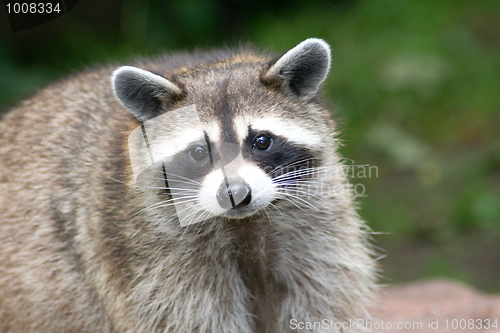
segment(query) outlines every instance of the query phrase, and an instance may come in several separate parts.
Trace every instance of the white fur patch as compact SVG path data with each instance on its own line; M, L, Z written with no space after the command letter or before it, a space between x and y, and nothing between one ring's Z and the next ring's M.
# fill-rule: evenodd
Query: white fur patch
M187 129L181 133L177 135L170 137L166 140L162 142L151 142L151 148L152 152L155 162L158 161L165 160L167 161L173 156L187 148L189 144L195 141L199 140L203 140L204 136L204 132L198 129L193 128L191 129Z
M291 121L276 117L264 117L251 120L240 118L235 120L238 135L239 135L240 142L247 136L248 130L248 124L254 131L267 131L275 135L286 138L290 142L315 148L322 145L322 137L317 133L315 133Z
M226 174L230 180L237 177L247 183L251 190L252 199L248 206L242 209L249 214L268 206L276 197L277 193L277 189L271 178L262 170L254 164L244 161L240 158L238 158L230 164L234 164L226 168ZM228 210L221 207L217 200L217 192L219 188L224 181L224 174L221 169L217 169L206 176L203 180L202 185L198 194L198 203L201 208L211 214L210 216L217 215L222 215Z
M198 202L201 208L206 211L212 214L217 215L223 214L226 210L219 205L216 197L217 191L222 183L224 182L224 177L222 171L219 169L212 172L206 176L203 180L202 185L198 194Z
M151 142L151 145L155 161L164 160L169 160L169 158L184 150L192 143L198 141L204 141L205 136L203 132L206 132L211 142L216 142L218 141L211 138L218 138L218 133L220 132L220 128L218 124L214 122L214 123L201 125L200 123L193 127L180 130L178 134L165 136L161 142Z
M243 144L243 140L247 137L248 133L248 131L249 121L247 117L240 117L242 116L234 118L234 123L236 135L238 139L240 146Z
M277 192L277 188L270 177L259 167L252 163L245 162L238 171L239 176L248 184L251 189L252 193L252 200L250 204L251 208L260 209L267 206L276 198Z
M217 122L213 122L208 124L203 124L204 131L206 132L211 143L212 142L220 142L221 133L221 129L219 123Z

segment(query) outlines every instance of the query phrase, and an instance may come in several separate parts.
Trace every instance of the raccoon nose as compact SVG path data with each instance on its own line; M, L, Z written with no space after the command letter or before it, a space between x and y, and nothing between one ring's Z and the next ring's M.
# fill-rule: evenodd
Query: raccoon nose
M217 200L220 206L225 209L238 208L244 207L250 203L251 199L251 190L248 184L242 180L238 179L234 180L230 180L222 183L217 192Z

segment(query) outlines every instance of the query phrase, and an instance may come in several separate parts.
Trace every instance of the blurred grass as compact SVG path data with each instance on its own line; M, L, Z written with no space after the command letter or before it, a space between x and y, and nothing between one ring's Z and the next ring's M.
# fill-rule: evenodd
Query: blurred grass
M45 26L16 34L3 33L0 48L0 106L4 108L46 82L91 65L112 60L123 60L135 55L148 55L171 49L217 46L245 41L282 51L311 36L323 38L331 44L334 59L331 73L326 85L326 96L335 107L344 144L341 153L356 164L370 164L378 167L378 177L352 179L366 187L366 196L361 199L362 213L374 231L383 232L375 239L388 255L380 262L390 283L432 276L447 276L459 279L489 291L500 291L500 139L497 131L500 127L500 1L475 1L385 0L331 1L323 0L276 2L234 0L144 1L110 1L106 7L96 1L84 1L64 17Z

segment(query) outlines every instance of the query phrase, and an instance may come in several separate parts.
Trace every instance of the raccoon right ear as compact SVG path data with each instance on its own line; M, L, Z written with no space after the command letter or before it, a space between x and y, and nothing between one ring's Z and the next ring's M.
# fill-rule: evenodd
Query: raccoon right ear
M314 97L317 93L319 86L325 79L328 73L331 63L330 46L324 41L317 38L309 38L299 44L295 47L284 54L275 62L262 74L262 78L265 83L279 87L287 93L291 93L301 98L309 99Z
M115 94L118 99L139 121L143 122L153 118L159 115L165 103L171 101L175 98L182 95L182 90L179 86L163 77L135 67L127 66L122 66L114 71L111 78L112 87Z

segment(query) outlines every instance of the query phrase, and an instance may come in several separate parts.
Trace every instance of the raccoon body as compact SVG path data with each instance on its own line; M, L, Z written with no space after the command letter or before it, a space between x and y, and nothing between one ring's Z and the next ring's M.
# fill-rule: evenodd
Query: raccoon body
M350 331L346 328L304 325L309 322L345 322L366 317L365 308L375 289L374 270L363 222L358 219L336 149L335 124L316 94L330 67L330 49L323 40L309 39L277 58L245 49L174 55L153 60L141 60L124 67L111 66L85 72L45 88L6 114L0 124L0 332L8 332L306 332Z

